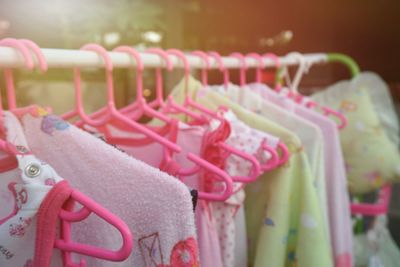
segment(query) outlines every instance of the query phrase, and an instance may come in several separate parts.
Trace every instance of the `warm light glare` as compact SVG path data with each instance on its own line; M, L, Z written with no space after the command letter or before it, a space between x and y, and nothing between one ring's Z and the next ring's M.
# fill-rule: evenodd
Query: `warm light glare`
M148 31L142 34L142 38L146 41L153 43L159 43L162 39L162 35L160 33L153 31Z
M106 45L111 46L118 44L121 38L120 33L116 32L112 32L104 34L104 41Z

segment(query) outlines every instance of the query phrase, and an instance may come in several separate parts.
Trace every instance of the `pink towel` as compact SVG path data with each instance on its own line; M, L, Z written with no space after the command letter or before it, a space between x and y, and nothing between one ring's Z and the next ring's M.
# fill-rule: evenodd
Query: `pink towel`
M53 166L62 177L69 177L70 183L124 220L130 228L134 236L134 248L131 256L122 263L111 263L91 258L87 258L88 266L133 266L137 267L158 266L198 266L198 253L194 223L194 217L190 193L186 186L176 179L131 157L87 133L63 121L56 116L47 114L43 109L35 107L17 112L22 123L27 139L32 151ZM73 239L79 242L93 244L117 250L121 244L121 238L117 231L93 218L90 217L73 229Z

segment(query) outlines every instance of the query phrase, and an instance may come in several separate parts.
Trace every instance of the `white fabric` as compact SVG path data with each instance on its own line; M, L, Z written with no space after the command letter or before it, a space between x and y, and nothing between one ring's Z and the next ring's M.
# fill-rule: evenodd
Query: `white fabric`
M244 204L243 206L242 204L237 212L236 216L235 217L235 225L236 233L235 238L234 263L234 267L239 267L248 266L247 243L246 225Z
M5 112L5 123L7 130L7 137L8 141L17 146L18 150L24 154L16 156L18 163L18 169L0 174L0 187L3 193L9 188L9 202L1 201L0 210L10 211L10 204L14 209L15 215L11 217L0 225L0 266L31 266L35 252L35 247L37 223L37 214L41 204L54 185L63 180L54 170L50 165L40 160L30 153L20 125L17 119L11 113ZM31 166L36 166L40 172L35 177L27 175L26 169Z

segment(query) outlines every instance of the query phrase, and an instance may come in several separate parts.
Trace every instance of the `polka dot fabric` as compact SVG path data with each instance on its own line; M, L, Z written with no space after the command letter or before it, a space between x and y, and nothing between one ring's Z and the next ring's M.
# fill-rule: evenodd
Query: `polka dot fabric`
M221 248L221 255L224 267L230 267L235 266L235 261L243 263L243 259L237 259L238 255L235 254L235 246L239 246L247 250L247 242L246 238L241 240L242 244L236 244L235 239L237 234L243 235L246 232L245 225L237 226L235 220L235 216L244 216L244 213L237 213L239 209L243 204L245 199L244 184L236 182L234 185L234 193L229 199L224 202L215 202L211 203ZM231 133L226 142L229 145L244 152L255 156L261 162L268 160L271 156L268 152L264 151L259 146L265 139L272 147L276 148L279 141L276 137L249 127L241 121L230 111L224 113L224 118L231 124ZM251 170L251 163L236 156L229 156L226 161L225 170L232 176L244 176L249 174ZM211 124L216 124L219 122L214 122Z

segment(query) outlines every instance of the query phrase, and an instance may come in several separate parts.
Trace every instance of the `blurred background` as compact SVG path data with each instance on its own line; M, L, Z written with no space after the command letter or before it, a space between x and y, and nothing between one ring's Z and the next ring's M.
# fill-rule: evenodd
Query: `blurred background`
M241 1L237 0L221 0L217 1L205 0L119 0L110 2L106 0L62 0L44 1L0 0L0 37L30 38L42 47L77 48L89 42L100 43L108 48L121 44L133 45L138 48L157 46L165 48L176 48L186 50L216 50L225 55L234 51L249 52L273 52L282 56L290 51L309 52L340 52L352 56L363 70L372 70L380 74L390 85L396 97L400 88L397 64L400 59L400 1L396 0L374 1L370 0L337 1L301 0L280 1L264 0ZM329 65L316 67L304 81L304 85L311 83L322 85L348 76L347 70L342 66Z
M283 1L261 0L244 1L236 0L119 0L115 1L99 0L62 0L44 1L0 0L0 38L10 37L31 39L42 47L76 49L87 43L94 42L99 43L109 49L122 44L134 46L139 49L150 47L175 48L186 50L214 50L224 54L239 51L243 53L252 52L271 52L282 55L295 50L302 53L331 52L344 53L352 57L360 66L362 70L371 70L381 75L389 85L398 109L400 105L400 4L399 0L378 1L374 0L338 0L332 1L310 0L295 0ZM35 102L43 105L56 102L57 112L61 113L72 108L73 96L72 70L50 70L45 75L37 73L28 73L24 71L16 71L17 76L18 100L21 105ZM348 70L340 64L315 65L301 83L304 88L327 85L341 79L349 78ZM88 112L94 110L104 105L104 96L100 93L92 95L93 90L104 89L104 78L100 70L88 70L84 74L86 103ZM134 98L134 70L117 70L115 74L117 104L122 105ZM391 230L400 225L400 208L395 203L400 203L400 199L395 199L391 214ZM154 79L150 78L154 73L146 71L146 96L152 99L154 92ZM178 70L166 76L166 91L183 75ZM212 72L210 78L211 82L221 80L221 74ZM395 238L400 241L399 231L392 231ZM232 70L232 79L237 81L236 72ZM393 197L400 196L398 190Z

